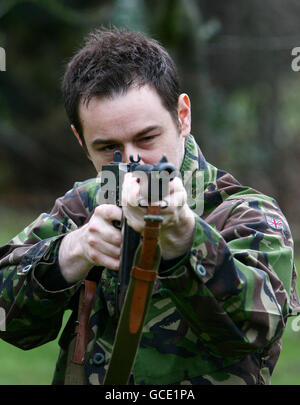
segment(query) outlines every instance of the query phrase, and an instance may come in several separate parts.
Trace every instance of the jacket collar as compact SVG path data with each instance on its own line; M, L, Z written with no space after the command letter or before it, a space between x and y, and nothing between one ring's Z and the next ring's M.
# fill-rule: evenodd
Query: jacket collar
M204 191L207 189L208 185L215 181L214 180L216 175L216 168L215 168L207 162L193 136L190 134L185 140L185 152L183 161L181 167L180 171L185 180L189 180L194 177L196 172L199 171L202 173L203 179L203 183Z

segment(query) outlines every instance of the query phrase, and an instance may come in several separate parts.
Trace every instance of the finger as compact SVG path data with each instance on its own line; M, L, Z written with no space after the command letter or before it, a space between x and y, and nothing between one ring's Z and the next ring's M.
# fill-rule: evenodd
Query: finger
M123 207L124 215L127 220L128 225L138 232L142 232L143 229L145 224L144 217L144 216L146 212L144 209L137 207L132 207L128 205L129 206Z
M133 177L137 179L138 180L136 180L139 186L139 196L145 200L147 200L148 199L149 185L150 178L149 177L145 171L134 171L132 174Z
M94 212L94 216L97 218L101 217L100 218L108 222L119 221L121 221L122 217L122 208L115 205L109 204L103 204L98 206L97 206Z
M104 232L102 237L103 241L117 247L120 247L122 242L122 236L121 229L115 228L112 224L111 226L105 233Z
M187 200L187 195L185 190L181 190L169 194L166 196L160 201L151 204L151 205L160 206L162 210L161 211L161 215L165 215L174 212L174 210L184 206L186 204Z
M185 189L181 179L177 176L173 179L173 180L169 182L169 193L167 194L172 194L177 192L184 191Z
M178 205L176 193L185 192L185 191L184 187L180 178L176 177L171 181L169 181L162 186L163 192L163 197L160 201L155 200L155 196L156 195L158 199L158 195L157 192L155 195L155 190L154 191L153 195L151 195L151 205L158 205L162 207L160 208L166 208L167 205L177 206Z
M95 250L90 254L90 256L91 260L94 265L106 267L112 270L119 270L120 264L120 259L113 258Z
M185 190L180 190L166 196L163 201L166 205L167 206L165 209L171 208L170 209L178 207L182 207L186 203L187 199L187 195Z
M111 223L105 220L101 217L94 216L90 221L88 230L89 234L89 239L95 241L99 242L104 241L118 247L121 245L122 240L121 229L117 228Z
M108 268L109 269L117 271L120 269L120 260L117 260L110 257L105 256L103 260L103 266Z
M129 205L135 207L139 206L138 205L138 199L140 196L140 190L139 179L136 177L131 173L127 173L124 178L124 180L122 188L122 199L121 199L123 208L124 207Z
M120 258L121 251L121 247L120 246L116 246L103 240L97 240L96 238L90 237L88 241L88 244L91 249L92 250L96 251L110 257L118 259Z

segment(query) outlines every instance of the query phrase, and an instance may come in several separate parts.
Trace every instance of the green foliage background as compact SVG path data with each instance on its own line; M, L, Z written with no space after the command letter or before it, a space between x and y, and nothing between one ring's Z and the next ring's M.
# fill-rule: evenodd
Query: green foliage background
M64 111L60 90L60 82L66 63L81 45L83 36L98 25L126 27L147 32L166 46L178 65L183 91L190 95L192 102L193 133L209 161L219 167L229 171L243 183L261 190L277 199L288 219L296 242L296 251L299 256L300 222L299 202L300 197L299 176L300 140L300 73L291 69L292 49L300 45L300 0L225 0L0 0L0 46L6 49L6 72L0 72L0 245L16 234L42 211L47 211L52 207L54 199L63 194L77 181L94 176L94 170L72 135ZM56 341L28 352L24 352L0 341L0 384L49 384L58 352ZM299 335L288 324L283 343L283 350L273 378L273 384L300 384Z

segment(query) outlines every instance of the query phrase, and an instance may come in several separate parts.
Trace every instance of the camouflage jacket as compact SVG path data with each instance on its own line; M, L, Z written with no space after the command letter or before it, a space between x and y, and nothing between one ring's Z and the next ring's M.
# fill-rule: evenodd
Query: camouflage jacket
M172 267L159 271L130 381L131 384L270 384L273 369L280 353L282 335L288 316L297 313L300 307L296 287L296 270L293 263L293 243L288 224L274 199L242 185L229 174L214 167L205 160L193 137L189 136L186 141L185 155L181 170L194 174L200 171L204 176L204 190L203 211L201 215L195 214L196 220L193 243L189 252ZM26 350L55 339L60 331L64 312L71 308L71 316L60 338L60 352L53 380L54 384L64 384L68 344L73 336L80 283L68 285L60 280L57 256L60 242L64 235L87 223L97 205L97 195L100 185L96 179L78 183L61 198L57 199L53 208L49 214L44 213L8 243L0 249L0 305L6 312L6 331L0 332L0 337L12 344ZM89 321L90 330L85 363L86 384L102 384L110 357L118 318L116 310L116 271L96 267L98 276L97 296ZM46 286L51 275L57 277L57 288Z

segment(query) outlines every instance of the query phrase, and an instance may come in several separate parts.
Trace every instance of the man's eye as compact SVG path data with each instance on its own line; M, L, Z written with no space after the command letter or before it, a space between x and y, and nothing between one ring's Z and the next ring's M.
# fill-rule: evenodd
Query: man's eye
M157 135L150 135L152 136L148 136L141 139L141 142L147 142L152 141L155 137Z
M113 145L108 145L103 147L101 150L102 151L108 151L106 152L112 151L118 148L118 145L111 144Z

